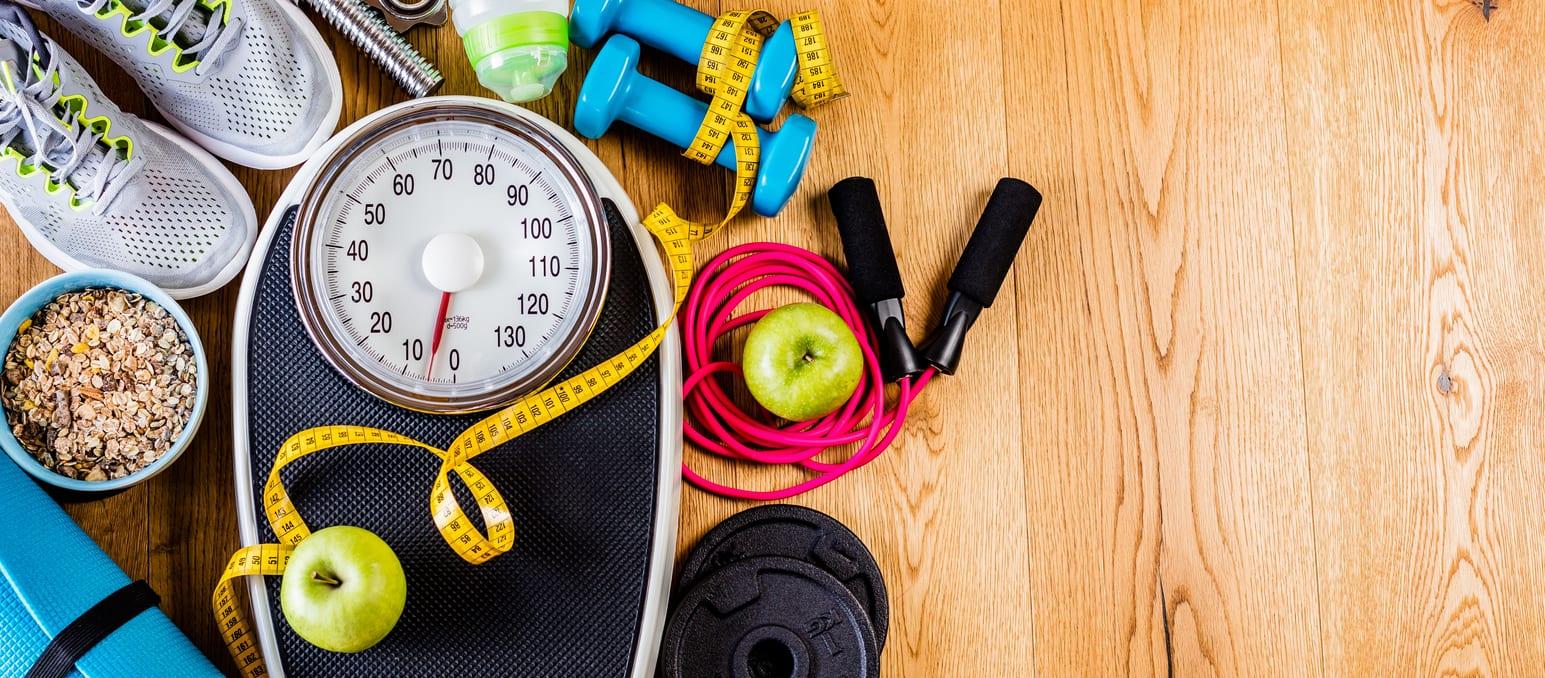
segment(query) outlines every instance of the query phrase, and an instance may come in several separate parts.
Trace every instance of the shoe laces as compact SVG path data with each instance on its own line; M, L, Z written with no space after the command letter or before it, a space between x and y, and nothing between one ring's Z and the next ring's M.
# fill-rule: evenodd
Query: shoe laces
M121 4L129 10L128 20L158 26L157 32L170 42L175 42L183 53L199 60L193 72L200 75L220 56L230 49L241 36L245 23L240 16L228 21L224 11L212 11L207 17L194 11L201 6L200 0L151 0L142 7L138 6L142 0L86 0L78 5L82 11L95 16L104 8L113 3ZM179 38L192 44L183 45Z
M50 183L73 187L76 204L92 203L92 211L100 214L119 193L140 162L119 151L105 140L106 128L99 129L83 118L84 108L61 104L67 77L59 68L58 60L45 53L49 48L45 45L35 45L32 50L35 60L31 66L10 64L9 60L0 65L25 72L25 82L19 87L14 86L15 73L8 74L6 86L0 88L0 146L24 154L24 166L47 168Z

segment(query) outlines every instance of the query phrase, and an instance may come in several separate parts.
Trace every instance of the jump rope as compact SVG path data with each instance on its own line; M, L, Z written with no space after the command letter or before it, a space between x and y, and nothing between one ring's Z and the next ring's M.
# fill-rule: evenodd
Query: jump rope
M695 486L721 496L760 501L787 499L825 484L876 459L901 432L912 403L937 374L952 374L958 369L966 334L984 309L991 306L1039 208L1042 196L1026 182L1006 177L998 182L946 286L950 292L940 323L919 347L907 335L902 301L905 292L875 184L868 178L854 177L838 182L828 193L849 268L846 277L825 257L797 247L776 243L753 243L731 248L706 264L683 303L681 325L686 371L683 387L686 438L708 453L733 460L797 467L810 476L802 481L776 490L743 489L708 479L683 463L683 476ZM794 288L836 313L857 336L864 358L865 371L852 397L836 411L813 421L779 424L744 411L731 396L727 377L740 374L739 364L714 358L713 349L719 338L768 314L771 308L735 314L755 293L774 287ZM840 462L820 459L827 450L856 445ZM896 384L895 400L886 397L886 384Z
M966 333L995 297L1040 205L1040 193L1017 178L1000 180L948 283L950 294L940 323L920 348L907 337L902 302L905 293L873 181L859 177L842 181L829 192L849 267L846 284L834 266L816 254L786 245L754 244L732 249L705 267L702 280L693 283L692 243L712 236L748 203L758 168L760 141L756 126L743 111L744 85L754 71L762 39L779 25L766 12L737 10L716 19L698 68L698 85L714 99L693 143L684 154L707 165L732 141L737 159L736 180L728 214L717 223L692 223L662 203L642 221L661 246L673 278L673 297L684 316L684 347L688 357L685 434L711 453L768 464L795 464L814 476L786 488L768 491L739 489L708 480L683 464L683 475L697 487L727 496L764 500L787 498L824 484L875 459L901 431L910 404L937 373L952 374L958 365ZM282 444L264 486L263 506L277 542L245 546L230 557L210 600L231 656L246 676L266 675L267 669L237 601L236 580L250 576L282 575L293 549L311 533L284 486L279 471L296 460L326 450L358 444L391 444L417 447L442 459L428 501L434 522L446 543L470 564L479 564L510 550L516 534L508 505L493 484L471 463L475 457L548 422L594 398L638 368L664 338L668 322L607 362L520 399L470 427L443 449L387 430L356 426L323 426L297 432ZM865 354L865 374L852 399L835 413L814 421L780 426L762 423L736 408L718 379L709 378L739 369L711 358L715 338L766 315L764 310L734 317L734 309L756 290L776 285L801 288L837 313L854 331ZM800 64L793 99L807 108L840 98L845 93L831 65L823 29L815 12L802 12L791 20ZM474 525L449 487L454 473L472 490L487 533ZM855 443L858 447L841 463L816 459L826 449ZM886 405L886 383L898 384L895 405Z

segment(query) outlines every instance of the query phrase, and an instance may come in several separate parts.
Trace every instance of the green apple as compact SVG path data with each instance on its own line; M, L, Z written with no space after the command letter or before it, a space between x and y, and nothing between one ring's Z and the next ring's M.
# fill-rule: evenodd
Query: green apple
M318 531L301 541L291 556L282 578L280 599L284 616L293 630L304 639L321 648L336 652L358 652L374 646L392 630L404 609L406 594L406 577L397 556L381 538L364 529L350 526L333 526Z
M805 421L823 416L842 406L856 390L864 371L864 358L855 335L838 315L820 304L796 303L778 308L757 321L751 330L743 347L742 368L747 387L756 401L773 414L791 421Z

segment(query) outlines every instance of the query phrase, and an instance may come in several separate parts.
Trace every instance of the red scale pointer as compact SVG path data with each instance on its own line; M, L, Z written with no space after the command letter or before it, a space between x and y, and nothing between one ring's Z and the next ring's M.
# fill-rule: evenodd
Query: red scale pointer
M469 288L477 282L484 269L485 261L480 246L472 237L459 233L443 233L433 238L424 249L422 265L426 280L442 292L436 316L425 373L425 380L430 379L442 341L452 297L455 293Z
M425 379L428 380L432 378L432 371L440 347L450 303L453 292L442 292L437 313L437 319L433 331L430 351L426 368Z

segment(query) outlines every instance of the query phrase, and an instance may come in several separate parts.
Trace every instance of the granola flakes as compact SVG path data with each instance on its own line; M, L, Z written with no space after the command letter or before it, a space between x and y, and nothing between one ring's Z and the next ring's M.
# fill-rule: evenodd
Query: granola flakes
M91 289L63 294L23 322L4 359L0 401L17 440L47 468L70 478L98 481L119 478L141 470L165 454L176 441L193 410L197 385L197 365L186 337L166 309L140 295L115 289Z

